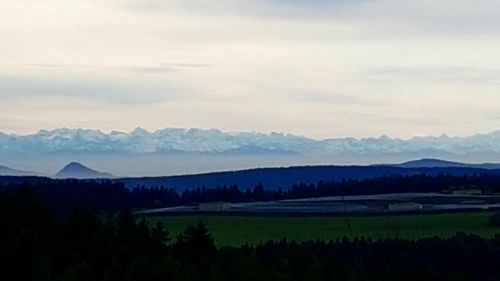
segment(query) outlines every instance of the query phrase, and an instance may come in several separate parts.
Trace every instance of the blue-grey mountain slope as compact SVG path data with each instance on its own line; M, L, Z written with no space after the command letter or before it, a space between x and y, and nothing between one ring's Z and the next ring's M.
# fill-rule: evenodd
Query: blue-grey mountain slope
M64 178L87 179L94 179L111 178L115 177L111 174L94 170L76 162L72 162L67 165L55 175L55 178Z
M32 176L36 174L34 172L26 171L15 169L5 166L0 165L0 176Z
M443 160L437 159L421 159L419 160L410 161L395 165L392 166L407 168L435 168L458 167L466 167L470 168L489 169L500 169L500 164L492 163L472 164L457 162Z
M395 166L383 165L375 165L371 166L311 166L276 168L265 168L211 173L188 175L160 177L126 178L116 179L116 181L125 183L127 187L133 188L137 186L154 187L162 186L172 188L181 192L186 189L197 188L213 188L224 185L229 186L235 184L244 189L252 188L261 183L268 189L275 190L279 188L288 189L294 184L299 183L316 183L319 181L339 181L353 179L359 180L379 177L383 176L410 175L426 174L434 176L444 174L454 175L458 176L486 174L500 176L500 170L465 167L438 167L430 168L426 167L404 168Z

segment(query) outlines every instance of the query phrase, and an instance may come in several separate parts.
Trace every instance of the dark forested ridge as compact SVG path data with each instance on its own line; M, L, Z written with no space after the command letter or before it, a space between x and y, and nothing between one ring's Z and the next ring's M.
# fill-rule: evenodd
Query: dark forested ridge
M162 186L151 187L137 186L131 189L126 187L123 183L106 180L58 180L32 177L30 178L0 177L0 195L20 189L25 189L38 195L47 203L47 207L50 212L58 216L66 216L72 208L76 207L88 209L93 212L110 213L131 209L146 209L211 202L248 202L306 198L346 195L362 195L396 193L407 193L446 192L462 189L470 189L479 190L485 194L500 194L500 175L485 174L457 176L449 174L428 175L423 173L409 176L392 175L360 180L352 179L337 181L298 182L285 189L270 189L260 183L251 188L245 189L236 184L228 186L222 185L215 188L197 187L178 192L174 189Z
M151 227L143 220L137 220L127 212L101 219L89 212L75 209L63 220L54 220L47 210L44 200L25 187L4 191L0 199L0 280L96 280L118 281L137 280L286 280L398 280L498 280L498 269L500 265L500 235L487 239L460 233L448 239L432 238L410 241L396 239L376 240L358 238L353 240L317 241L298 243L291 241L271 241L257 246L229 247L217 248L209 230L201 223L189 227L177 237L171 237L168 233L168 227L160 224Z
M441 174L448 174L456 176L485 174L492 175L500 175L500 170L469 167L401 167L386 165L378 165L374 166L310 166L279 168L264 168L236 171L232 171L189 175L162 177L128 178L115 179L117 181L125 183L127 187L132 188L138 185L144 185L145 187L160 186L167 186L178 191L182 191L188 188L193 188L205 186L207 188L213 188L223 185L232 185L236 184L242 189L252 188L259 183L263 184L266 188L271 190L286 189L296 183L304 182L307 183L312 183L320 181L340 181L344 179L362 180L384 176L406 176L423 174L434 176Z
M466 167L470 168L489 169L500 169L500 164L496 163L488 163L474 164L457 162L438 159L429 158L422 159L404 162L399 164L391 165L389 166L408 168L417 168L421 167L434 168L439 167L443 168L450 167Z

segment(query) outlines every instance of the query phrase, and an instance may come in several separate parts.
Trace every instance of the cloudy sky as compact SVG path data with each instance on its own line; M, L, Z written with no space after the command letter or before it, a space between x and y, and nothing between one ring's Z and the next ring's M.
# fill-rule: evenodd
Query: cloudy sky
M357 137L387 135L406 138L416 135L466 135L500 129L500 1L491 0L204 0L0 0L0 131L22 134L33 132L43 128L74 127L127 130L140 126L150 130L166 127L196 127L238 131L287 132L319 138L349 136Z

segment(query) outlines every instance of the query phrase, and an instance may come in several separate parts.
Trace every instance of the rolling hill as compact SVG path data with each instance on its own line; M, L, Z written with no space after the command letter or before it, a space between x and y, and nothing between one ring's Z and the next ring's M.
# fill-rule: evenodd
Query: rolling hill
M466 167L470 168L489 169L500 169L500 164L492 163L472 164L456 162L437 159L425 158L427 159L422 159L418 160L410 161L395 165L391 165L393 166L407 168L434 168L438 167L442 168L447 167Z
M162 186L173 188L178 191L182 191L188 188L195 188L199 187L214 188L220 185L228 185L237 184L241 188L252 188L261 182L267 189L276 189L281 188L286 189L290 188L293 184L302 182L307 183L314 183L321 180L326 181L340 181L343 179L363 179L395 175L413 175L420 174L437 175L441 174L462 175L474 175L481 174L500 175L500 170L469 167L421 167L409 168L380 165L378 166L310 166L279 168L264 168L234 171L188 175L160 177L126 178L116 179L116 181L124 182L128 188L132 188L136 186L143 186L147 187Z
M26 171L15 169L5 166L0 165L0 176L32 176L36 174L34 172Z

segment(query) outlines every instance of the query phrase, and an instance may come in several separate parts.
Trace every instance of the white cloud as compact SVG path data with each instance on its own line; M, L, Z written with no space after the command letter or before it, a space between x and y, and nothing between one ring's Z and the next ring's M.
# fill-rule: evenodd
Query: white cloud
M407 1L385 0L370 1L230 0L179 0L175 1L143 0L84 1L68 0L12 1L0 0L0 95L1 129L24 132L46 127L78 126L108 129L129 129L139 125L151 129L168 126L187 127L216 127L227 130L284 131L316 137L390 135L405 137L420 133L437 135L443 132L463 135L500 128L500 121L495 113L500 105L498 90L500 55L496 47L500 42L500 3L491 0L469 1Z

